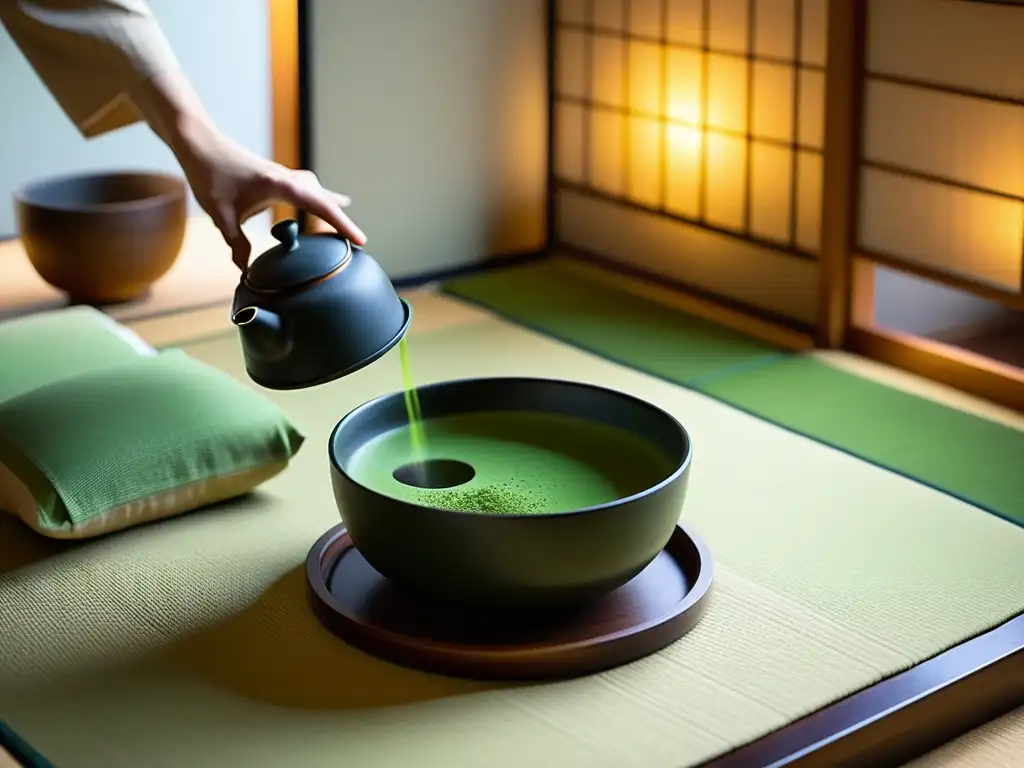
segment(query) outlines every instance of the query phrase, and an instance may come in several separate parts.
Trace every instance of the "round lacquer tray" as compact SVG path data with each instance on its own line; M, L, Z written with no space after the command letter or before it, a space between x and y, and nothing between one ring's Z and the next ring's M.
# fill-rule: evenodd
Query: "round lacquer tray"
M359 553L343 525L338 525L319 538L307 557L307 575L312 606L322 623L332 632L365 652L404 665L446 675L487 679L547 679L580 676L627 663L653 653L679 639L697 623L707 604L713 577L713 557L703 541L679 525L665 548L644 570L625 585L590 603L544 611L490 611L433 603L399 589L374 570Z

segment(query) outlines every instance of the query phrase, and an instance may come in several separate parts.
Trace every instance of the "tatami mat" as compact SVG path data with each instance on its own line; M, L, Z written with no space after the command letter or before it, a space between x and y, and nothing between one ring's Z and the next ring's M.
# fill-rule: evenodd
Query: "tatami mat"
M251 499L78 546L34 546L28 534L4 522L0 535L23 553L21 565L0 575L0 610L20 617L0 639L0 715L57 765L345 766L646 766L687 766L740 744L1000 622L1024 608L1024 531L948 496L749 416L701 395L483 315L430 325L424 302L417 302L411 353L418 383L485 374L568 377L626 390L668 409L691 430L697 451L684 518L706 537L719 561L716 591L705 619L692 634L657 656L602 675L552 685L495 687L437 678L376 661L337 642L316 624L304 602L301 564L312 541L338 518L331 495L325 447L330 428L348 409L400 384L395 355L326 388L273 395L310 435L294 466ZM188 352L244 379L236 338L232 334L185 346Z
M1024 762L1024 706L946 745L908 764L904 768L1019 768Z

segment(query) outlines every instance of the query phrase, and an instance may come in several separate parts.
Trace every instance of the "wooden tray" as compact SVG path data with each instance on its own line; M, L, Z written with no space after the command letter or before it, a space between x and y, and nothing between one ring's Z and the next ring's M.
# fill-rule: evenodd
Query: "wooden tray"
M359 553L342 524L325 533L313 546L307 558L308 591L315 614L331 632L366 652L400 664L440 674L485 679L548 679L580 676L626 663L654 653L680 638L697 623L706 606L713 578L713 557L704 542L681 526L677 527L666 547L645 570L625 585L594 602L547 614L521 613L485 614L427 602L401 591L373 569Z

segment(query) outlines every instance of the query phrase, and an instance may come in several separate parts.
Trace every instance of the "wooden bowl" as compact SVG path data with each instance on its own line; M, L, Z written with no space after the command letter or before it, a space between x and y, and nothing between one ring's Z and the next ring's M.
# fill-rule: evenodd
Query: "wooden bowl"
M21 240L32 266L47 283L67 294L71 302L95 304L116 303L138 298L171 268L181 249L187 224L187 187L182 179L169 175L145 172L121 172L74 175L29 183L14 194Z
M641 438L665 458L665 472L640 490L613 501L551 514L497 515L455 511L427 506L374 490L376 483L366 482L358 456L379 437L408 424L403 391L383 396L354 409L336 425L328 446L334 494L340 514L357 550L376 571L403 589L450 602L492 606L562 604L592 599L618 588L642 571L663 549L676 528L686 496L693 449L687 432L672 416L657 407L625 393L581 383L547 379L497 378L448 381L417 389L424 419L498 411L566 416L621 431ZM445 487L467 480L454 477ZM616 461L631 460L619 452Z

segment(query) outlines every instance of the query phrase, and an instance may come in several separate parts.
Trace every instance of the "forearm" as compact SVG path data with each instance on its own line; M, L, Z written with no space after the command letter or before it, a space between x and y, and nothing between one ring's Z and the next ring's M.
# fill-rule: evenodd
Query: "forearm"
M213 125L195 90L181 71L176 68L153 76L138 85L129 96L132 103L149 126L175 153L179 152L183 143L194 140L196 132L213 130Z

